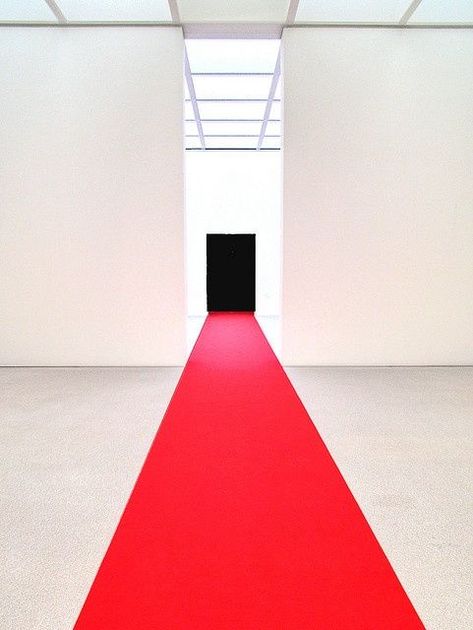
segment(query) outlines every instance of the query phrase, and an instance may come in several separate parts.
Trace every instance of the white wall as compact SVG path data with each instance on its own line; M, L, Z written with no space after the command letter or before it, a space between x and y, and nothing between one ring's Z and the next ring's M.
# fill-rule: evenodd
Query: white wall
M188 313L192 316L206 314L206 233L256 233L256 307L258 315L275 316L280 315L281 253L281 157L278 151L251 152L247 151L187 151L186 156L186 208Z
M0 363L23 365L92 365L177 364L183 361L185 349L182 78L183 36L179 28L4 28L0 30L0 241Z
M283 40L285 117L284 130L284 260L283 283L283 360L289 364L473 364L473 38L470 30L286 29Z

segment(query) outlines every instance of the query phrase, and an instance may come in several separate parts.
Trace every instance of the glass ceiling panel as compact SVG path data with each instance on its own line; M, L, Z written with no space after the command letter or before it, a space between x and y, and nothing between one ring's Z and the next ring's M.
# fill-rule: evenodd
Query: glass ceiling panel
M256 99L267 98L269 93L272 76L260 76L256 75L238 76L211 76L193 75L194 83L197 99L231 99L235 98L242 99Z
M194 113L193 109L192 104L190 101L186 101L184 105L184 116L186 119L190 119L194 118Z
M243 148L255 150L257 145L258 138L246 138L224 137L214 138L212 137L208 138L208 136L205 140L206 148L212 149L225 148L243 149Z
M456 24L473 23L473 0L423 0L420 5L409 20L409 24L420 23L447 23Z
M247 149L256 150L269 97L280 44L279 40L188 40L186 44L189 61L206 148L213 149ZM186 117L193 119L189 106L186 102ZM279 134L280 125L276 122L276 126L272 125L275 134ZM196 123L187 124L188 133Z
M222 135L240 135L244 134L251 135L259 135L261 130L262 122L246 122L240 121L218 122L204 122L202 123L205 136L207 134L211 135L215 134Z
M262 144L262 149L280 149L281 145L281 139L280 137L274 138L276 137L265 137Z
M279 49L280 40L186 40L186 46L192 73L207 72L238 72L245 73L264 72L273 73L275 66Z
M188 135L198 135L198 133L197 124L193 121L186 121L185 124L185 134Z
M273 102L270 114L270 118L273 119L280 119L281 117L281 103L277 101L273 101Z
M269 135L280 135L281 127L280 121L269 121L266 128L266 134Z
M280 99L281 97L281 81L279 78L278 82L274 96L275 99Z
M282 22L286 21L290 0L178 0L178 5L181 17L183 21L194 22L227 22Z
M194 148L200 149L202 148L200 140L198 137L186 137L185 140L185 147L188 149L196 149Z
M410 0L300 0L295 22L359 22L368 23L372 22L381 23L398 23L400 19L410 4Z
M58 5L68 21L172 21L168 1L166 0L57 0Z
M57 19L44 0L1 0L0 5L0 20L9 21L45 21L57 23Z
M220 119L263 119L266 102L251 102L199 102L199 109L201 118Z

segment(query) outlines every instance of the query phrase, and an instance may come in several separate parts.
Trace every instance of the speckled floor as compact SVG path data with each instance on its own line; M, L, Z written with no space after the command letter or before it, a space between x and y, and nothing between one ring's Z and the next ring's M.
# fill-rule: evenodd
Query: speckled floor
M64 630L72 627L181 372L174 368L30 368L2 368L0 374L0 628L4 630ZM291 368L287 371L428 629L435 630L466 630L471 628L473 579L473 368Z

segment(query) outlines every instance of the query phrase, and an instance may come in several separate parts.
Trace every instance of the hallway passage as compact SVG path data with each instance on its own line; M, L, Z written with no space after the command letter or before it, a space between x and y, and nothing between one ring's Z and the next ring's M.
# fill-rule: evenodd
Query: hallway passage
M77 623L77 628L206 628L310 629L317 628L422 628L421 623L355 501L252 314L246 313L210 313L188 362Z

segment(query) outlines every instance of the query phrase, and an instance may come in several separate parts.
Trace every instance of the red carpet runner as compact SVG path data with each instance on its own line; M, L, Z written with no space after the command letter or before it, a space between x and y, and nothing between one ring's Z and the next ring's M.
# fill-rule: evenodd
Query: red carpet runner
M307 629L354 630L418 629L424 628L377 541L252 314L219 313L208 318L182 376L76 625L76 629L177 630L303 630Z

